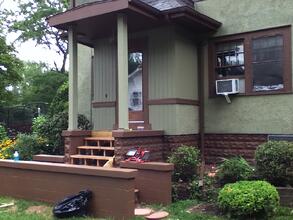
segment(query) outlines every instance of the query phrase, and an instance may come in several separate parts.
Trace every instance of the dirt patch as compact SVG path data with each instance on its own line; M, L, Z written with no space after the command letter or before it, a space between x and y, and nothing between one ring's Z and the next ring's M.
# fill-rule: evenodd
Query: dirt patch
M207 203L205 204L200 204L190 208L186 211L189 213L202 213L212 215L218 216L222 215L222 214L218 207L214 204Z
M28 214L45 214L47 213L49 208L46 206L32 206L28 208L25 212Z

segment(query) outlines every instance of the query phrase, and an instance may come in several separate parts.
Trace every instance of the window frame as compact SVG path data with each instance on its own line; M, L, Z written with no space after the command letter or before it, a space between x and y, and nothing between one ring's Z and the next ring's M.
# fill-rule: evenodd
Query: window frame
M216 48L217 44L224 43L234 42L239 41L243 41L244 49L244 65L245 71L244 76L233 76L221 77L221 79L245 79L245 93L240 93L239 95L247 96L252 95L260 95L279 94L292 93L292 55L291 32L291 26L282 26L284 27L279 27L237 34L214 38L209 41L209 58L208 56L209 64L209 97L216 97L215 86L215 82L218 78L216 72L217 63L216 54ZM282 35L284 44L283 45L283 65L284 69L283 76L284 88L279 90L265 91L253 91L253 77L252 60L253 56L252 51L252 40L264 37L272 37L278 35Z

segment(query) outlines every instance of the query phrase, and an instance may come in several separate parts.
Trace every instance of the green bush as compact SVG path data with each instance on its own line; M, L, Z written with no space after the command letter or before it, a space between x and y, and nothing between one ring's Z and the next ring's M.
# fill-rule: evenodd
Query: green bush
M198 149L194 147L188 146L182 146L178 148L177 148L175 152L172 153L168 160L169 162L174 164L173 182L174 181L176 182L181 181L186 182L191 181L195 178L197 169L198 164L199 166L200 159L199 157L200 153Z
M48 148L46 140L42 138L35 134L30 134L32 135L26 134L18 134L14 145L14 150L18 151L21 160L32 160L33 155L37 154L46 153L47 153L48 150L46 149Z
M279 205L279 196L276 188L269 183L264 181L238 181L240 182L225 185L223 189L219 192L218 201L219 206L224 212L233 217L248 219L253 218L258 218L265 219L275 213Z
M293 185L292 179L286 174L286 171L292 166L293 162L293 143L282 141L270 141L263 144L258 147L255 154L257 175L261 178L271 183L276 186L285 186L289 184Z
M218 170L216 174L216 178L218 183L223 186L224 185L228 183L234 183L241 180L248 180L252 178L254 172L253 169L247 162L244 158L240 157L233 157L235 158L226 159L219 165Z
M49 148L47 149L49 154L63 154L64 152L64 143L62 135L62 131L68 129L68 111L64 111L59 113L52 116L41 116L34 119L32 129L34 133L43 138L48 140L48 144ZM86 117L82 115L78 115L78 128L84 130L89 130L91 129L91 125L89 121Z
M56 114L58 114L64 111L68 111L68 96L69 84L67 80L66 82L61 85L57 91L57 92L53 100L50 105L49 111L49 115L52 116Z
M3 124L2 126L0 123L0 142L3 141L3 140L9 138L7 136L7 132Z

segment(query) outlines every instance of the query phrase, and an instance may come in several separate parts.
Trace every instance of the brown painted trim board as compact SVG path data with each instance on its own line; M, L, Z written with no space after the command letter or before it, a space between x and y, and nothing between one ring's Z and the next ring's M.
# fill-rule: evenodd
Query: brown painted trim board
M199 106L199 101L197 100L188 99L176 98L166 98L164 99L153 99L148 101L148 104L151 105L190 105Z
M105 101L103 102L93 101L92 103L92 107L95 108L103 108L112 107L116 107L116 101L107 101L109 102Z

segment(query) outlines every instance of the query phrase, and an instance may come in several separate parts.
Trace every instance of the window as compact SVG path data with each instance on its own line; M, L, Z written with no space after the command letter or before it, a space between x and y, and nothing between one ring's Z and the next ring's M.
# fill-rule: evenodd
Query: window
M272 29L218 38L211 41L210 46L210 66L210 93L211 95L215 94L215 80L224 79L239 79L240 85L240 92L244 95L268 94L277 93L291 92L291 48L291 27L283 27Z

